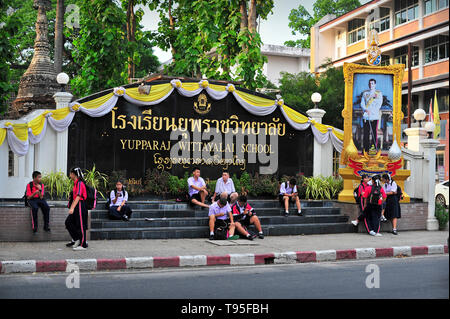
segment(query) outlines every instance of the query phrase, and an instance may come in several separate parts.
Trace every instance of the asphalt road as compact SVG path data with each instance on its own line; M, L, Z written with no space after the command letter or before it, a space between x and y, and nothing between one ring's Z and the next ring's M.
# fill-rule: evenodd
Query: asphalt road
M449 298L449 257L440 255L402 258L396 258L360 261L331 262L285 265L269 265L238 267L212 267L181 269L168 269L147 271L80 273L80 288L67 289L66 284L67 274L34 274L0 275L0 298L104 298L111 299L138 298L223 299L250 298L254 299L331 298L369 298ZM377 265L379 272L379 288L366 288L367 276L374 276L377 271L366 272L367 265Z

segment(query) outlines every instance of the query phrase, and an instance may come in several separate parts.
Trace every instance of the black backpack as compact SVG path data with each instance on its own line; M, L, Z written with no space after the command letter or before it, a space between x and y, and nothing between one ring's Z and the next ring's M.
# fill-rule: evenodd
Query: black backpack
M221 220L220 219L216 220L214 232L214 239L217 240L226 240L228 237L228 226L225 220Z
M378 202L381 197L381 187L376 185L372 185L371 194L370 192L369 199L369 203L373 205L379 205L379 203Z
M403 193L401 188L398 184L397 186L397 192L396 196L397 194L398 201L401 201L403 198Z
M89 210L95 209L97 201L97 190L94 188L85 184L86 188L86 192L87 196L85 202L86 209Z
M30 192L32 189L33 182L30 182L26 187L25 192L23 197L24 201L24 205L25 207L29 207L29 205L27 195L27 189L29 185L30 187Z

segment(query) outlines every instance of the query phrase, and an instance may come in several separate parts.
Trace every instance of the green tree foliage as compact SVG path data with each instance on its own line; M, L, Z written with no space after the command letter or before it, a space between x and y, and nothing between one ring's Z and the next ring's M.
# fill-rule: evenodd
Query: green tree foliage
M321 19L328 14L332 14L336 16L342 15L360 6L359 0L316 0L313 6L313 12L311 13L307 11L305 7L301 5L296 9L291 10L289 17L289 26L292 30L293 35L299 34L302 38L295 41L290 40L285 42L285 45L295 47L310 48L310 29Z
M203 74L210 78L242 81L247 88L253 89L265 85L265 79L262 73L263 66L266 60L260 52L261 39L256 30L256 17L266 19L273 7L273 0L268 1L256 0L249 1L235 0L221 0L211 1L199 0L195 1L187 0L167 0L163 1L153 1L149 8L158 11L161 19L157 36L158 46L164 50L171 50L173 57L173 61L167 68L168 74L200 78ZM233 65L237 67L233 73Z
M6 103L9 98L11 93L16 87L11 82L11 62L14 57L13 53L16 45L16 40L13 36L18 30L20 27L20 20L18 19L18 15L13 12L11 7L12 1L0 0L0 114L3 114L7 109L7 105Z
M326 113L323 119L323 123L340 128L344 127L341 112L344 106L345 90L345 86L343 72L343 68L335 68L329 67L318 79L312 74L305 72L295 74L283 73L280 82L280 92L286 104L294 109L303 113L314 106L311 100L311 96L314 92L318 92L322 95L322 99L318 106L326 111Z
M154 44L151 32L145 31L140 23L143 15L143 9L136 10L136 28L134 44L127 40L126 33L127 18L125 9L119 1L97 0L64 0L65 8L73 4L80 8L80 15L79 28L70 28L67 24L67 20L73 11L65 12L63 59L62 71L70 75L72 93L79 97L85 96L100 90L127 83L127 72L128 58L132 57L132 62L136 65L135 76L142 77L157 70L159 62L153 51ZM6 102L10 92L17 91L20 78L26 70L33 57L37 11L33 7L33 0L0 0L0 112L6 111ZM54 56L54 47L56 8L56 0L52 0L52 9L47 12L49 49L51 60ZM145 0L135 0L135 5L144 4Z

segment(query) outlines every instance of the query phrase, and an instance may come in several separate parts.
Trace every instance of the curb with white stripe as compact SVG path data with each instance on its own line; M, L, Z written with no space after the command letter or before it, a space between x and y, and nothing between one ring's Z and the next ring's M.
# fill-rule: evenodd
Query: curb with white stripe
M56 272L64 272L73 270L73 267L68 268L69 264L78 266L80 271L93 271L160 268L173 267L184 267L230 265L286 264L318 262L330 261L375 259L377 258L394 257L406 257L422 255L448 254L448 245L429 245L427 246L405 246L385 248L360 248L344 250L328 250L292 252L260 254L232 254L220 256L197 255L191 256L159 257L136 257L116 259L73 259L49 261L24 260L16 261L0 261L0 274L15 273Z

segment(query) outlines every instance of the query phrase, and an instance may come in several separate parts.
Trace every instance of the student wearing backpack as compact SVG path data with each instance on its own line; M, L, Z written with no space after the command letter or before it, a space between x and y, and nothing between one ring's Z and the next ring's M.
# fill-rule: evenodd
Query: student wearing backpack
M379 176L376 175L372 177L372 185L369 185L365 190L363 195L365 208L364 212L365 216L365 222L366 228L370 235L375 236L383 236L379 233L380 227L381 207L383 202L386 198L386 194L380 183Z
M364 208L365 210L363 195L365 190L368 186L369 178L367 174L363 174L362 176L361 174L361 181L357 188L354 190L354 194L355 200L359 209L359 215L356 220L354 220L351 222L354 226L358 226L359 222L363 221L365 217L364 212Z
M214 232L220 223L221 226L226 224L228 228L228 238L226 239L233 240L240 238L238 235L234 235L235 227L232 211L231 207L227 201L228 194L224 191L220 196L218 201L214 202L209 208L209 212L208 216L209 218L210 240L217 239Z
M128 200L128 193L124 189L122 181L117 181L116 185L116 189L112 190L110 194L109 214L109 218L113 220L120 220L129 221L132 213L130 207L126 204Z
M256 237L256 234L250 234L248 228L252 223L258 231L258 236L260 239L264 239L264 237L260 221L256 215L253 208L247 202L247 197L244 195L240 195L235 203L232 207L232 212L236 227L237 232L245 236L247 239L252 240Z
M40 207L43 213L44 221L44 231L49 232L51 231L49 225L49 214L50 210L49 206L44 198L44 185L41 181L41 173L38 171L34 171L32 174L33 181L28 184L26 188L26 193L25 195L26 203L31 209L31 213L32 227L33 233L36 233L38 229L38 211Z
M70 172L70 177L74 183L69 202L69 214L65 223L67 229L73 240L65 246L69 247L73 247L73 250L86 250L88 246L86 240L86 236L88 217L88 210L86 206L87 194L87 190L85 182L83 178L83 174L80 168L73 168Z
M400 207L399 203L400 199L398 195L399 188L397 185L387 173L382 176L382 182L384 183L383 188L387 196L386 203L385 214L384 214L387 219L392 221L393 228L392 233L398 236L397 225L398 218L401 218Z
M281 184L280 189L279 198L280 204L284 206L285 210L284 216L287 217L289 214L289 202L295 202L298 210L297 215L302 216L300 199L299 198L296 184L296 180L297 179L293 178L289 180L291 181L287 181Z

